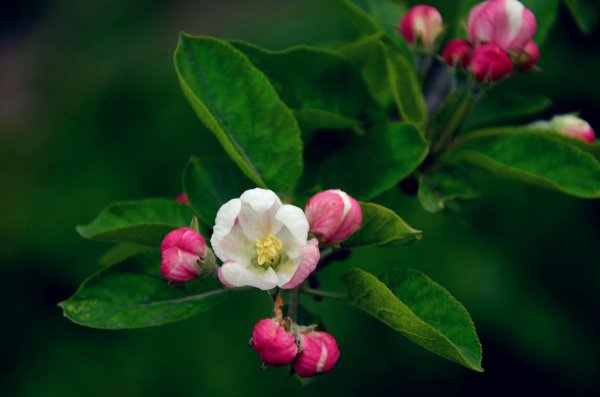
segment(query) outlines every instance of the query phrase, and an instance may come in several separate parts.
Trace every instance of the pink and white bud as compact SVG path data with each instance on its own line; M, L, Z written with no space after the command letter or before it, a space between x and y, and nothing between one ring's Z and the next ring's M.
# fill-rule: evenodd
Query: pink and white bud
M302 377L313 377L332 370L335 366L339 358L340 354L339 348L335 339L332 335L322 331L314 331L300 334L300 352L296 357L292 364L293 370Z
M189 228L180 228L173 231L166 235L162 242L161 247L162 258L161 271L164 277L170 281L175 283L189 281L199 277L203 274L207 274L215 270L216 266L216 262L213 253L207 245L205 240L200 234Z
M422 45L427 50L432 50L437 40L443 31L443 25L442 16L436 8L425 5L418 5L413 7L405 14L401 20L399 30L409 44L415 44Z
M506 52L501 48L494 44L486 44L475 48L468 68L478 82L485 83L495 82L512 74L513 70L513 64Z
M535 34L537 26L536 19L533 13L520 2L516 0L488 0L473 7L470 12L468 19L468 31L471 42L476 45L488 43L497 45L506 51L520 53L525 45L532 40Z
M181 204L188 205L190 205L190 202L188 197L185 192L183 192L176 196L175 201Z
M452 39L446 46L443 51L442 55L445 63L452 67L459 65L464 68L467 68L472 56L473 51L473 47L468 41L460 39Z
M290 364L294 359L298 352L298 348L295 336L291 333L287 332L285 328L275 319L268 318L260 320L254 327L253 336L251 342L251 346L256 350L263 362L273 366L281 366Z
M541 54L539 49L535 42L531 41L524 46L522 51L518 55L515 60L515 62L519 70L524 71L530 70L539 62Z
M595 140L595 133L591 126L584 120L576 116L570 114L555 116L550 121L552 128L568 136L586 141L593 144Z
M336 244L345 240L359 228L362 222L362 211L359 203L353 198L346 193L338 189L333 189L318 193L311 198L307 203L305 209L305 213L309 223L309 231L321 242L327 244Z

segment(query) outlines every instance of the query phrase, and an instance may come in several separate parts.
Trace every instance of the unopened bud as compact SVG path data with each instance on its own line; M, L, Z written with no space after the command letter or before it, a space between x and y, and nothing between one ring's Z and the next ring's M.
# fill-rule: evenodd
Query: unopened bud
M443 51L442 55L445 63L452 67L459 65L464 68L467 68L473 52L472 45L468 41L460 39L452 39L446 46Z
M274 319L269 318L260 320L254 327L253 336L251 342L251 346L256 350L263 362L273 366L281 366L290 364L294 359L298 352L298 348L295 337L292 333L288 332L280 322Z
M435 45L437 40L443 31L443 25L442 16L436 8L425 5L418 5L411 8L403 17L400 24L400 31L408 43L412 45L416 44L422 46L426 51L431 51Z
M476 48L469 64L469 70L478 82L485 83L495 82L512 74L513 70L513 64L506 52L501 48L494 44L486 44Z
M181 228L173 231L166 235L161 244L162 261L161 266L161 271L165 278L172 282L185 282L213 272L216 268L216 263L214 255L206 243L205 239L197 232L189 228Z
M530 70L539 62L540 58L540 51L538 47L535 42L531 41L524 46L522 51L516 56L515 62L519 70L524 71Z
M176 196L175 201L181 204L188 205L190 205L189 199L186 193L184 192L183 192Z
M570 114L555 116L550 121L552 128L566 135L592 143L595 141L595 133L589 123L578 117Z
M535 15L520 2L516 0L488 0L472 8L469 14L468 21L468 31L471 42L475 45L488 43L497 45L506 51L520 53L525 45L532 40L535 34L537 25Z
M309 200L305 208L305 213L309 223L309 231L321 242L327 244L336 244L345 240L360 227L362 220L362 212L359 202L344 192L336 189L337 190L329 190L318 193Z
M340 354L339 348L336 341L332 335L322 331L313 331L309 332L304 332L300 334L300 352L292 363L293 370L302 377L312 377L332 370L338 361Z

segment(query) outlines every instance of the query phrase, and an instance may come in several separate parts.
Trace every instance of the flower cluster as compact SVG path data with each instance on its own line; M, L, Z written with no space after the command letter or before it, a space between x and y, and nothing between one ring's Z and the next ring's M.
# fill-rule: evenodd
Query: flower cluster
M533 40L536 30L536 20L533 13L517 0L487 0L472 8L468 16L467 27L469 40L455 38L449 41L443 50L442 56L446 64L454 68L459 67L468 71L480 83L490 83L495 82L512 74L515 68L522 71L530 70L537 64L540 58L539 48ZM434 7L420 5L412 8L401 20L400 31L410 45L417 43L426 50L433 52L444 31L440 14Z
M211 239L211 250L197 228L182 228L172 231L165 237L161 246L162 256L161 271L165 278L176 283L188 281L215 273L226 288L249 286L265 290L298 288L317 268L320 257L319 245L336 246L350 237L361 226L362 214L360 204L353 198L341 190L329 190L318 193L308 200L305 210L290 204L284 204L273 191L257 188L243 192L241 196L224 203L217 213ZM295 324L291 318L283 318L281 311L281 295L277 296L275 312L276 318L261 320L254 328L252 344L265 364L278 366L291 364L294 371L303 377L310 377L331 370L339 359L339 350L333 336L321 331L316 331L314 325L306 326ZM215 256L222 261L222 265L217 267ZM179 195L177 202L186 202Z

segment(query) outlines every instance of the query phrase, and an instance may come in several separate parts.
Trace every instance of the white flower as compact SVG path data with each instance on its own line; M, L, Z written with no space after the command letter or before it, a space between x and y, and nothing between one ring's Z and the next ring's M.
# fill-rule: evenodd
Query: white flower
M307 240L309 227L306 216L300 208L292 205L283 205L275 193L269 190L257 188L244 192L240 198L232 199L221 207L217 214L211 242L215 254L223 263L219 270L219 278L227 287L253 286L266 291L275 287L294 288L307 278L310 273L315 269L319 259L318 245L315 239Z

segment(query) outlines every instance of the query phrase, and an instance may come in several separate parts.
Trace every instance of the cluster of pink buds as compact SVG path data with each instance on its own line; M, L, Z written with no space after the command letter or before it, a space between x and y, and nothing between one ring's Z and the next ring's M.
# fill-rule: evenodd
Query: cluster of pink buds
M213 252L208 246L204 237L194 230L187 228L179 228L171 232L164 237L161 245L162 261L160 269L164 277L171 282L177 283L189 281L216 271L216 261Z
M332 370L338 361L340 354L339 348L334 337L326 332L315 330L315 326L304 327L293 324L289 319L267 318L259 321L254 327L250 346L254 348L263 362L268 365L275 366L282 366L291 365L293 371L304 378L313 377Z
M475 6L470 11L467 24L469 40L454 38L448 42L442 53L445 63L454 68L459 67L470 72L479 83L490 83L495 82L512 74L515 68L522 71L530 70L537 64L540 58L539 48L533 40L536 30L536 19L533 13L517 0L487 0ZM415 35L428 43L435 42L443 31L441 17L436 9L429 6L420 5L414 7L402 18L400 30L408 43L413 44Z

